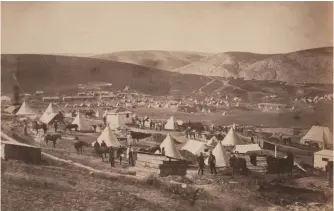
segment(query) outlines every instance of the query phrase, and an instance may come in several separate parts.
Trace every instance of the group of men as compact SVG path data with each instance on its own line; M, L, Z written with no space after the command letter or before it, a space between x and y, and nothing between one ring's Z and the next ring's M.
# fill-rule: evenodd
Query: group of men
M214 155L213 156L212 151L210 151L208 159L208 163L210 168L211 174L217 174L216 167L216 159ZM199 158L198 156L197 161L199 165L198 175L203 175L204 173L204 167L205 165L203 153L201 151Z

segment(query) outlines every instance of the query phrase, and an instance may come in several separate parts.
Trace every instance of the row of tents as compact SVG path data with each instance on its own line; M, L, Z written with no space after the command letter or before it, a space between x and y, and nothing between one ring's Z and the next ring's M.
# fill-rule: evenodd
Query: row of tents
M211 149L213 154L216 158L216 167L223 167L228 166L229 158L228 154L225 148L228 147L234 147L232 152L245 153L248 151L253 151L262 150L258 144L246 144L240 139L232 127L228 133L222 141L220 141L214 136L210 139L205 142L189 139L187 142L180 150L184 150L189 152L196 156L198 156L201 152L205 152ZM160 144L160 148L164 147L165 151L165 156L176 159L180 160L184 159L175 144L177 143L176 139L169 134L168 133L164 141ZM208 164L208 160L206 158L205 163ZM160 154L157 150L156 154Z

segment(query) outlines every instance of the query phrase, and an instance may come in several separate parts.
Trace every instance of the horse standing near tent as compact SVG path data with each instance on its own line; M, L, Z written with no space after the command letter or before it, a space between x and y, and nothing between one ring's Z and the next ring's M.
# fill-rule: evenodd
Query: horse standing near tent
M36 132L37 134L39 130L42 129L45 135L47 132L47 125L45 123L39 124L38 125L37 121L33 121L32 126L33 129L37 131Z
M61 135L59 134L47 134L44 138L46 145L48 145L48 141L52 141L53 142L53 146L54 148L56 147L56 143L57 139L62 139Z
M68 131L69 129L70 133L72 133L72 129L75 129L75 132L77 132L79 127L77 124L66 124L65 129L64 127L64 131L65 133L67 129Z
M280 175L281 174L288 173L288 176L292 176L292 171L294 164L294 157L292 153L290 152L288 152L286 158L275 158L274 156L270 155L267 157L267 174L276 174Z
M78 154L83 154L83 148L85 147L89 147L91 146L87 143L81 140L75 139L78 140L74 143L73 144L73 145L75 149Z

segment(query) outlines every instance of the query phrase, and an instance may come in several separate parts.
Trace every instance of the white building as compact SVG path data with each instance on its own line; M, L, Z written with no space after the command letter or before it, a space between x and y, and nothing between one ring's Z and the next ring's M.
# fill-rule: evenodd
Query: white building
M132 122L132 113L131 111L127 111L123 108L117 108L106 113L106 121L108 125L112 128L116 127L114 128L123 127L124 125L125 124L131 124Z
M328 161L333 161L333 151L331 150L327 150L325 149L314 153L314 168L320 168L324 171L327 164Z

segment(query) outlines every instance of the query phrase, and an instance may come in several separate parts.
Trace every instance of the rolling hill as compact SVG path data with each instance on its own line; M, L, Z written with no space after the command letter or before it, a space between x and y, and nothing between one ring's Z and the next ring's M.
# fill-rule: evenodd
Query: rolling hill
M0 56L2 61L1 65L2 73L1 84L2 92L11 92L14 81L13 76L14 71L18 70L17 79L20 85L25 92L34 92L41 89L47 92L58 92L63 93L64 91L77 90L77 85L92 82L105 82L112 83L112 89L123 89L127 84L132 89L145 93L156 95L166 95L170 93L171 88L183 90L191 90L197 87L204 86L210 79L201 76L195 75L188 77L186 75L145 67L138 65L90 58L50 55L14 55L4 54Z
M297 83L328 83L332 84L333 66L333 47L325 47L323 48L310 49L284 54L258 54L242 52L232 52L220 53L212 55L190 64L173 70L173 71L185 74L195 74L209 76L232 77L238 77L246 79L265 80L274 80Z
M128 63L135 64L151 68L155 68L159 69L172 71L177 68L187 65L191 63L202 59L212 54L207 53L191 52L171 51L161 51L147 50L143 51L124 51L116 52L108 54L97 55L92 58L103 59L113 61Z

